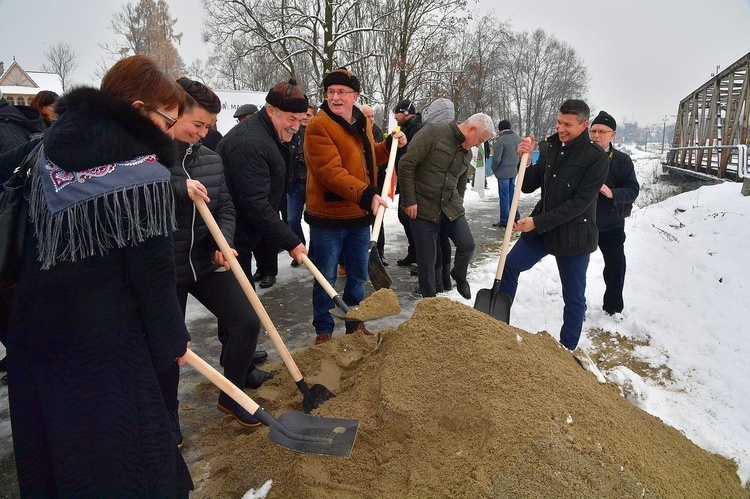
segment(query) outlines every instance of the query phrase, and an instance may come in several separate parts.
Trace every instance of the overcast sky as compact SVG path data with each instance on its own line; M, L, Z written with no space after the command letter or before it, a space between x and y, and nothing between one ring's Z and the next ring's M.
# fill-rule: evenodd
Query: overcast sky
M665 115L675 115L680 100L708 80L718 65L724 68L750 51L750 0L631 0L627 2L609 0L585 1L536 0L532 2L497 0L480 0L479 4L470 3L473 12L494 10L499 19L509 20L514 31L528 31L541 28L572 46L584 60L591 76L589 98L590 107L606 110L618 120L637 120L640 125L660 124ZM75 83L92 83L94 69L105 54L98 44L115 41L114 33L108 29L113 12L119 11L126 0L0 0L0 59L7 67L15 56L21 66L28 70L38 70L44 62L44 54L50 46L64 39L73 45L79 57L79 68L73 78ZM187 64L197 58L206 58L210 49L201 42L202 0L169 0L171 14L178 19L176 30L184 34L179 50Z

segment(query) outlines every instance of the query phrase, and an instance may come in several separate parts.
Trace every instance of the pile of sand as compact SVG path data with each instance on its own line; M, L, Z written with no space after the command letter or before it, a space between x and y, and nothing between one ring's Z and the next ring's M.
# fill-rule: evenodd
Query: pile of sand
M294 355L309 384L322 383L338 395L318 408L317 415L360 419L360 427L350 459L297 454L276 446L267 439L267 428L248 433L227 418L206 426L188 445L202 448L204 459L191 465L197 497L238 496L272 478L274 482L269 497L747 497L731 461L702 450L677 431L627 402L612 384L602 385L548 334L531 335L501 323L466 306L444 298L422 299L412 317L394 330L384 331L379 349L375 336L349 335ZM281 364L273 367L278 377L250 394L274 415L300 408L301 396ZM206 405L215 399L215 390L206 388Z

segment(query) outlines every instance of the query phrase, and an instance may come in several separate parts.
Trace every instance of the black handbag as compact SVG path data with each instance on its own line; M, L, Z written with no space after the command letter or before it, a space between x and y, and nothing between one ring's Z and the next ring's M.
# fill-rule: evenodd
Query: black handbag
M40 139L33 150L28 154L9 180L2 184L0 192L0 289L7 289L16 285L21 273L29 221L28 215L30 186L29 173L30 169L37 163L42 143Z

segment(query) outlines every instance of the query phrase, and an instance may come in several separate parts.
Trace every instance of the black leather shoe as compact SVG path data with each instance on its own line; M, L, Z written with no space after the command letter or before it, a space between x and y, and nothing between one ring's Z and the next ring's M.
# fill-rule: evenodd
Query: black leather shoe
M416 257L408 254L405 258L397 260L397 265L400 266L409 266L415 263L416 263Z
M244 427L249 428L257 428L261 426L261 422L238 404L229 396L222 392L219 397L217 407L223 413L233 416L238 423Z
M471 298L471 291L470 286L467 280L463 279L459 279L456 275L455 268L450 272L451 277L456 281L456 288L461 296L468 300Z
M506 227L507 223L504 223L499 221L497 222L492 224L493 227L504 228Z
M268 356L267 352L263 350L256 350L253 355L252 362L255 364L259 364L264 362L267 360Z
M380 256L381 263L382 263L384 267L389 265L387 258L383 255Z
M255 368L247 373L245 380L245 387L247 388L256 389L261 387L263 383L273 378L275 374Z
M265 276L260 282L259 287L264 289L272 287L276 282L276 277L274 276Z
M415 267L411 269L410 274L412 276L418 276L419 274L419 272L418 267Z
M300 265L297 261L293 259L291 262L291 267L295 268L300 266Z
M251 277L251 278L253 282L257 282L261 281L264 277L264 275L259 272L261 271L256 271Z

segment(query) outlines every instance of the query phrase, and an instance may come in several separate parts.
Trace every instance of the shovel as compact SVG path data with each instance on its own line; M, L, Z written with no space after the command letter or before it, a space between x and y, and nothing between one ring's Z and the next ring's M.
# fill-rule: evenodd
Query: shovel
M502 276L509 248L510 239L512 234L512 229L510 226L505 228L505 234L501 254L496 273L496 277L491 289L480 289L477 293L474 308L491 316L498 320L509 324L512 299L508 294L499 292L500 283ZM522 166L519 170L515 188L508 217L509 226L515 219L527 162L529 158L529 153L524 153L521 158L520 163Z
M305 413L309 412L335 395L322 384L314 384L311 388L307 384L254 290L250 282L238 262L214 218L203 199L197 197L194 202L226 260L230 263L230 268L238 281L281 357L285 365L303 396L302 407Z
M262 408L251 398L191 350L187 349L185 360L194 368L270 429L268 436L269 440L282 447L296 452L337 457L349 457L354 444L358 427L358 419L349 419L318 417L295 411L284 413L277 419Z
M379 236L385 210L384 206L380 205L377 211L371 235L371 239L368 250L369 254L368 265L368 272L370 280L376 291L382 288L390 288L392 284L392 279L385 269L376 248ZM393 139L388 162L383 186L381 192L381 197L386 198L392 181L395 165L395 161L399 142ZM399 131L400 127L396 126L393 131Z

